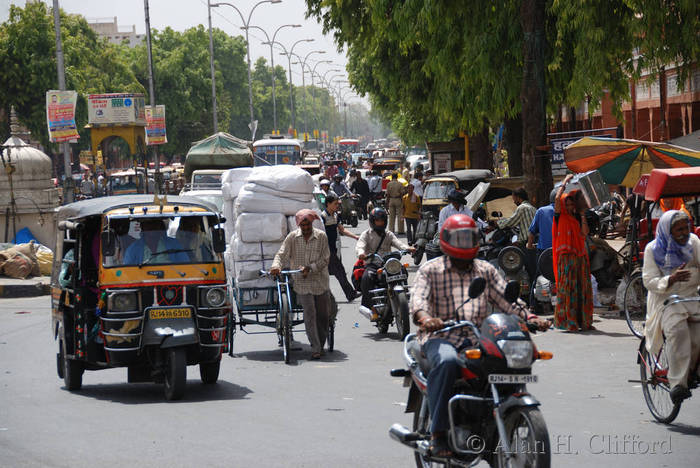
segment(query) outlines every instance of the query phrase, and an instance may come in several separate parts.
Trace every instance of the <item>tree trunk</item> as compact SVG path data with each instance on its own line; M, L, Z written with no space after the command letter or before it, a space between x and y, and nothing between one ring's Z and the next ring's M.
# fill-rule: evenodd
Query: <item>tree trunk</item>
M470 164L472 169L484 169L493 170L493 156L489 138L489 129L485 124L481 132L470 136L469 139Z
M577 130L577 123L576 108L574 107L569 107L569 131L573 132Z
M547 203L552 186L551 159L538 151L536 146L544 146L546 142L546 112L545 108L546 98L544 58L545 36L544 32L545 14L545 0L523 0L521 4L520 18L524 37L523 42L523 78L521 90L521 98L523 129L523 166L525 178L525 188L534 204L541 205Z
M518 113L517 117L506 119L504 123L504 138L503 136L504 145L507 151L509 176L523 176L523 159L522 154L523 130L522 115Z

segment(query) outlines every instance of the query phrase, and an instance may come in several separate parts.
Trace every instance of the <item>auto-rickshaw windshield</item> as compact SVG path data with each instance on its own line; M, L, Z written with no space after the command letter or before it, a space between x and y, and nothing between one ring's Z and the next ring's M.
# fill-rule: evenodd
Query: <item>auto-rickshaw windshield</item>
M104 267L204 263L218 261L219 255L215 253L212 242L208 217L199 215L187 216L108 217L109 229L114 234L115 242L114 255L103 256Z
M425 188L423 199L447 199L447 194L450 189L455 188L455 182L442 181L442 182L435 181L433 182L428 182Z

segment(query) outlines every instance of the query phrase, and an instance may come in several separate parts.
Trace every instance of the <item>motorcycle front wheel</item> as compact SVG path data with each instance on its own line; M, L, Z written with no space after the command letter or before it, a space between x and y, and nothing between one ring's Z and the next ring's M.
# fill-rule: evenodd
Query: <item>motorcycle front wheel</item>
M503 445L499 443L491 466L499 468L521 467L526 468L549 468L551 464L551 456L548 431L543 417L540 411L534 407L517 407L507 414L505 420L505 428L511 455L510 461L506 456Z
M392 306L392 310L394 314L394 320L396 324L400 340L403 341L410 331L410 324L408 302L405 292L398 293L391 298Z

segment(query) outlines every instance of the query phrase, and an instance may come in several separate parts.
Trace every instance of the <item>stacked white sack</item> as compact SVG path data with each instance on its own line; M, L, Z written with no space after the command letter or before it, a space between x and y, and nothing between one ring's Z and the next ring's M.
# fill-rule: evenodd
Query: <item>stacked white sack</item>
M222 176L222 181L223 209L222 207L223 214L226 219L225 225L226 239L231 239L235 231L236 216L235 209L235 201L242 186L246 183L246 179L253 169L252 167L243 167L230 169L224 172Z
M285 216L280 213L266 213L244 212L237 217L236 226L236 235L239 240L245 243L272 242L282 243L288 232L287 221Z

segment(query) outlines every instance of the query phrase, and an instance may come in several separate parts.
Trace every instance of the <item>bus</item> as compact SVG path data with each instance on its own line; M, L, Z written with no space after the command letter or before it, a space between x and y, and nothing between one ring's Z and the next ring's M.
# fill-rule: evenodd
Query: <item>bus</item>
M356 153L360 151L360 144L359 140L346 138L347 139L342 139L338 141L338 147L339 151L345 152Z
M291 139L274 138L276 139L263 139L253 142L254 166L285 164L295 165L301 163L301 146L298 140Z

